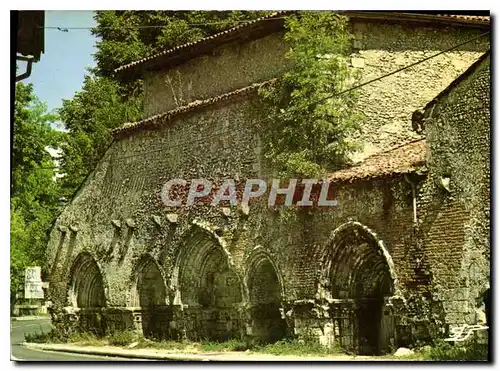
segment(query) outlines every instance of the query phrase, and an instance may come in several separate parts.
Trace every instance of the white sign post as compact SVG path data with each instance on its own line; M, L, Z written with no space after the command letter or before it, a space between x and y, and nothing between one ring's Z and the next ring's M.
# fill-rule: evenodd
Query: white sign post
M27 267L25 271L25 299L43 299L44 297L43 287L43 283L41 279L41 267Z

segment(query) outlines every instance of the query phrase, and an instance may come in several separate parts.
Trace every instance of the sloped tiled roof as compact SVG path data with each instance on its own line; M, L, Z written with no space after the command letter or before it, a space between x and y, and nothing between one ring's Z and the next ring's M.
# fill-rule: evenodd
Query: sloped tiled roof
M490 16L461 15L451 14L429 14L414 12L410 13L400 12L388 12L352 11L341 11L340 13L352 18L363 19L383 20L405 22L424 22L438 24L440 23L450 25L464 25L482 27L489 27L490 21Z
M224 43L236 40L240 38L254 39L282 29L284 22L284 17L297 11L278 11L267 16L255 19L226 30L190 43L186 43L128 64L113 70L117 74L135 74L144 69L166 68L203 54ZM479 27L489 27L490 21L490 16L453 15L443 14L438 15L432 14L427 14L391 12L345 11L338 12L354 19L368 19L382 21L407 22L422 22L452 25L465 25Z
M236 26L196 41L183 44L156 54L144 58L126 65L120 67L114 70L115 73L121 73L127 70L133 70L140 66L143 67L154 67L157 63L170 62L175 58L179 58L181 60L185 57L189 57L195 55L200 55L208 49L212 49L213 47L223 43L231 41L239 37L243 34L249 34L245 36L250 36L251 30L257 35L267 31L267 33L271 32L282 27L283 17L293 12L289 11L279 11L266 16L262 17L242 23Z
M490 16L482 16L464 15L444 14L440 14L437 16L444 18L456 19L470 21L489 24L490 22Z
M261 83L256 83L246 87L214 97L203 100L198 100L191 102L188 104L166 112L147 118L143 120L131 123L126 123L110 132L114 137L140 130L155 127L168 123L171 119L180 115L188 113L197 109L211 105L219 102L228 101L237 98L246 96L246 95L256 91L261 87L268 84L270 84L276 79L272 79Z
M465 71L458 77L449 85L434 98L426 104L426 106L422 109L425 111L429 109L433 106L440 100L444 97L448 95L454 88L473 73L484 61L490 57L491 51L490 49L480 57Z
M327 180L340 182L347 181L352 181L360 179L368 179L399 174L405 174L416 170L426 163L426 145L424 139L420 139L396 147L384 152L370 156L360 164L350 168L337 171L329 175Z

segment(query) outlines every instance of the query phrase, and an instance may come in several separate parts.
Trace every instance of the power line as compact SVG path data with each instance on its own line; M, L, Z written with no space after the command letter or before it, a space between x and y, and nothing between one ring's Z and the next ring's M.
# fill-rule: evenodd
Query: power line
M152 25L122 26L116 27L112 26L90 27L73 27L57 26L53 26L37 27L40 28L49 29L53 29L65 32L68 32L68 30L90 30L99 28L100 29L145 29L164 28L169 26L175 22L162 25ZM189 26L198 26L223 24L245 23L252 22L258 19L260 21L273 21L279 19L285 19L286 15L281 17L264 18L260 19L258 18L252 19L240 20L222 21L218 21L198 23L182 23L182 25Z
M337 94L340 95L359 88L372 83L379 80L415 66L440 55L458 48L459 47L474 41L486 35L490 34L489 30L488 32L482 34L474 38L468 40L462 43L456 45L450 48L423 59L416 62L384 75L361 84L345 90ZM334 97L335 95L329 96L331 97L324 98L314 103L314 104L322 102L324 100Z
M461 43L413 63L378 77L337 93L332 94L313 102L310 102L309 105L317 104L334 97L342 95L350 91L352 91L368 85L387 77L415 66L443 54L456 49L459 47L474 41L491 33L487 32ZM208 139L219 137L224 134L230 133L234 129L228 129L228 130L215 133L212 135L207 135L200 139L187 141L177 145L169 145L168 147L142 152L138 154L118 157L110 160L114 161L129 158L141 156L174 148L186 147L186 143L193 143L204 142ZM262 119L251 122L249 125L255 125L271 119L267 117Z

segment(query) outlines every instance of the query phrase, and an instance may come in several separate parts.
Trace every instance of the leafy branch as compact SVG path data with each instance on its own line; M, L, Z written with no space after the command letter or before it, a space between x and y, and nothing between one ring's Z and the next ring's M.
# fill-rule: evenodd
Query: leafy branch
M357 91L353 90L343 94L338 94L353 86L359 77L358 73L349 66L347 58L350 52L352 36L348 29L348 19L331 12L304 12L287 17L285 24L286 29L285 40L291 45L285 57L291 62L291 69L271 85L260 88L260 94L269 118L261 123L261 129L266 133L264 147L265 156L283 176L317 177L348 164L348 155L357 149L357 145L348 139L359 129L362 118L356 107Z

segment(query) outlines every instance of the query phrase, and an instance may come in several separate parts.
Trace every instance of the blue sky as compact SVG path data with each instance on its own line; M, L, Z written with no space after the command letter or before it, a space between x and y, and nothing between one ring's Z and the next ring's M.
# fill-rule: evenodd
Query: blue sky
M32 73L28 79L23 80L23 83L33 83L35 94L43 101L47 103L49 110L55 109L61 106L62 100L71 98L82 86L87 67L96 66L92 55L96 52L95 45L97 39L91 33L89 29L70 29L66 32L45 28L45 52L41 57L39 62L33 64ZM93 11L45 11L45 27L94 27ZM19 70L23 70L21 64Z

